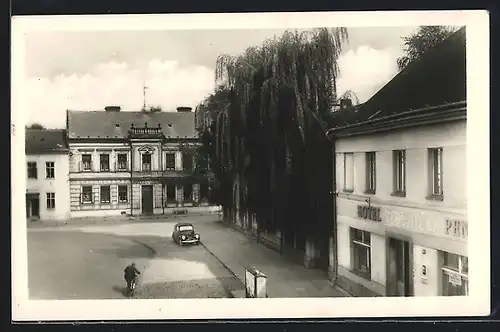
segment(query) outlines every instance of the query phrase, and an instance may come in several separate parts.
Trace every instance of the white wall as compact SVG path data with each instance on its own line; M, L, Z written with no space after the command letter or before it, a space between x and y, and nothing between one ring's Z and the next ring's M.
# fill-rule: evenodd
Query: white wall
M69 172L69 159L67 154L47 154L45 155L26 155L26 162L36 162L37 166L37 179L27 179L27 193L39 193L40 220L58 220L70 218ZM55 162L55 179L46 179L46 162ZM47 204L46 193L55 192L55 209L47 209ZM26 166L25 164L27 178L27 163Z
M394 201L404 204L408 202L424 205L437 206L445 208L466 209L466 122L461 122L450 123L410 129L387 133L345 138L341 138L336 141L336 169L337 191L342 192L344 175L343 152L354 152L354 190L353 194L367 196L364 192L366 188L365 163L365 152L376 151L376 194L370 196L383 200ZM429 193L430 187L428 169L428 148L443 147L443 186L444 190L443 201L430 200L426 198ZM406 197L396 197L391 195L393 191L393 179L392 150L406 149L406 167L407 171L406 182Z
M437 296L439 295L441 276L441 270L439 266L439 251L435 249L430 248L417 245L413 245L413 258L414 262L413 266L414 270L414 292L415 296ZM425 264L426 270L426 277L424 281L422 268Z

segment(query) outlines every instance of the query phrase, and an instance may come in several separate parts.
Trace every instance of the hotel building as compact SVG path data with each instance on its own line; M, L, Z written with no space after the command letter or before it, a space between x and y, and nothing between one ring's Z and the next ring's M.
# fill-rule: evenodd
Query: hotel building
M336 114L336 126L328 131L334 141L335 157L336 217L335 223L336 235L331 262L336 284L356 296L415 296L468 295L468 233L466 185L466 86L465 27L410 64L364 104L354 110Z

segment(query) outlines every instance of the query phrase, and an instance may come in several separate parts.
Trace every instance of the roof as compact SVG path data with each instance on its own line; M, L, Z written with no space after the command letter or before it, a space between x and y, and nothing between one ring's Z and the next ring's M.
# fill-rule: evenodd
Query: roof
M25 136L25 153L28 154L60 153L68 153L68 147L66 139L66 131L59 129L26 129Z
M466 37L465 26L441 43L430 49L419 58L413 61L367 101L355 109L335 112L332 117L331 127L340 127L370 120L378 119L408 111L461 102L466 100Z
M160 125L163 133L166 137L177 138L196 138L197 134L195 127L195 117L194 112L141 112L119 111L81 111L67 110L67 127L69 139L84 138L126 138L129 130L132 124L136 127L143 127L147 122L147 126L151 128L156 128Z

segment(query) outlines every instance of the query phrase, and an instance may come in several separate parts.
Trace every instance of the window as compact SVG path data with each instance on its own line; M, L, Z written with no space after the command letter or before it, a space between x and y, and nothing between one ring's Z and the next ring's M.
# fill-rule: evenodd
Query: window
M166 154L165 163L165 169L168 170L175 170L175 153L168 153Z
M184 187L184 201L192 201L193 199L193 194L192 185L190 184L184 184L183 189Z
M182 232L187 231L193 231L194 229L192 225L182 225L178 227L178 231Z
M183 152L182 155L183 169L187 171L189 171L193 169L193 158L190 152Z
M366 193L371 194L375 194L376 188L376 156L375 152L367 152L366 155Z
M353 153L344 153L344 191L349 192L353 192L354 190L354 158Z
M443 252L443 265L442 270L443 274L442 279L443 283L442 288L442 295L447 296L453 296L468 295L469 290L468 287L468 258L464 256L460 256L452 253Z
M405 150L398 150L393 152L394 160L394 194L396 195L405 196L406 190L406 161Z
M47 207L47 209L55 209L55 193L46 193Z
M31 179L37 179L37 163L35 162L28 162L27 164L28 178Z
M125 184L125 186L120 186L122 185L118 186L118 200L120 203L124 203L128 202L128 188Z
M118 154L118 170L126 170L127 168L127 154Z
M109 154L100 154L100 171L109 171Z
M371 268L371 259L370 234L369 232L351 228L352 257L352 267L353 271L365 277L366 278L370 278Z
M53 162L46 162L46 178L49 179L54 179L55 177L55 163Z
M100 189L100 202L103 203L110 203L110 186L101 186Z
M431 197L442 198L443 192L442 156L443 148L434 148L429 150L430 172L430 188L431 186L430 195Z
M83 171L91 171L92 167L92 158L90 154L86 154L82 155L82 163Z
M151 171L151 154L142 154L142 170L145 171Z
M166 189L166 194L168 203L176 200L176 189L175 185L171 184L167 184Z
M91 203L93 202L92 197L92 186L83 186L82 189L82 203Z
M208 199L209 193L209 189L208 184L201 184L200 187L200 199Z

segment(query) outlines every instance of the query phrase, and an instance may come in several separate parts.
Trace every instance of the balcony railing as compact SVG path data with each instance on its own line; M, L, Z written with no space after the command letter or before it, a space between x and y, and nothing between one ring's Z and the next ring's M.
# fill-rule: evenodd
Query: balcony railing
M136 127L133 125L129 128L128 134L129 138L164 138L164 136L160 125L157 126L159 127L153 127L151 128L147 126L147 122L146 124L145 122L144 127Z

